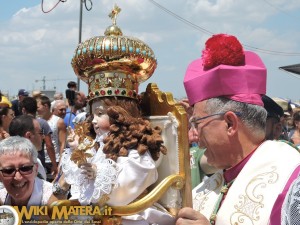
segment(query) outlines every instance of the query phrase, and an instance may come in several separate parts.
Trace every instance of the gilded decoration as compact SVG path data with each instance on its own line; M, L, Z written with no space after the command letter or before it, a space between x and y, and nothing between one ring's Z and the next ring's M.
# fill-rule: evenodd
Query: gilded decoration
M265 202L264 194L265 190L264 189L268 186L274 184L278 181L279 175L276 167L272 167L270 171L265 173L258 174L258 175L252 178L246 187L245 194L239 196L239 202L234 207L237 211L232 214L230 220L231 218L231 224L255 224L255 222L260 220L260 208L264 208Z
M119 96L123 97L136 98L137 96L138 83L134 76L120 72L114 72L104 71L90 76L88 84L89 86L89 92L88 99L90 100L94 98L108 96Z
M122 9L115 5L109 15L113 23L105 31L103 36L97 36L89 39L79 44L72 59L72 66L76 75L90 86L92 84L94 91L89 92L89 98L93 98L97 96L102 92L102 96L108 96L113 95L116 91L118 96L121 91L123 96L135 99L136 95L132 92L138 92L137 88L139 83L143 82L150 78L154 72L157 66L157 62L153 50L145 43L139 39L127 36L123 36L121 29L117 25L117 18ZM125 76L132 76L131 80L125 80L126 88L127 89L119 90L114 89L123 83L122 78L108 81L107 76L94 79L95 74L104 73L111 73L116 72L120 74L125 74ZM130 81L134 81L134 89L128 90L130 89L129 85ZM110 89L104 87L110 83Z
M92 156L92 155L86 151L94 147L95 143L94 139L88 135L89 133L89 125L87 122L83 122L81 123L76 125L75 128L73 137L70 139L67 140L69 141L73 141L75 140L75 136L79 137L78 141L79 145L77 147L73 152L71 156L71 160L79 166L82 164L87 162L87 158L93 157Z

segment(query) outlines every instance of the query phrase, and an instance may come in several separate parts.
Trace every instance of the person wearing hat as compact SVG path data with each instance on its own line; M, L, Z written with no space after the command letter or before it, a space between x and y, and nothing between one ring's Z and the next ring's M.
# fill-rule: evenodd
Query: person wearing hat
M204 156L205 150L206 149L200 149L197 142L198 141L197 132L193 127L190 127L188 132L188 136L190 147L190 160L191 178L192 188L196 187L198 184L202 182L202 180L206 178L206 176L210 176L215 173L216 169L208 164L207 161L205 154ZM188 99L185 98L179 101L179 102L184 108L186 110L188 119L192 116L193 110L191 106L189 104Z
M22 114L22 112L20 108L20 102L22 102L24 98L29 96L29 93L24 89L19 89L18 94L18 99L13 100L12 103L12 108L15 114L15 116L23 115Z
M1 94L0 105L0 107L7 107L11 108L12 106L12 104L7 97Z
M283 130L282 124L281 120L282 121L284 113L283 109L276 103L273 99L266 95L262 95L262 100L264 104L264 108L265 108L267 112L266 129L266 139L269 140L277 140L281 139Z
M266 132L265 133L267 113L263 106L261 96L266 93L266 68L259 56L253 52L245 51L236 37L224 34L219 34L211 37L207 41L201 58L194 61L188 66L184 80L185 89L190 103L194 108L193 115L189 122L197 130L199 146L206 149L207 162L220 170L193 189L193 208L184 208L179 211L176 225L191 224L207 225L211 224L222 225L237 224L250 225L280 224L280 212L284 196L288 188L300 171L300 154L291 146L283 142L265 140Z

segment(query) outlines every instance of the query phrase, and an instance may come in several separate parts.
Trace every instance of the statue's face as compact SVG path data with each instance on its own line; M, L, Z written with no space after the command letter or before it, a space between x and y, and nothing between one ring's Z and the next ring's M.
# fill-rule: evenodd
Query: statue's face
M94 128L95 131L97 135L102 135L107 132L109 131L110 124L109 123L109 118L107 114L106 115L107 106L104 106L102 102L100 101L96 101L98 102L94 102L92 106L92 110L94 117L93 121L92 121Z

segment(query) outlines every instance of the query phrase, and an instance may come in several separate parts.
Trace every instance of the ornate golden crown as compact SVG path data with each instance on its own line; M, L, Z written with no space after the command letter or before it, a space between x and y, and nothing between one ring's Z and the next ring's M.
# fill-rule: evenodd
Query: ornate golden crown
M151 48L143 42L135 38L123 36L121 29L116 24L116 19L121 9L115 5L109 16L112 20L113 24L106 29L105 36L97 36L87 40L79 44L72 60L72 66L76 75L82 80L88 84L89 90L88 96L89 100L102 96L121 96L133 98L136 98L139 84L145 81L151 77L157 65L157 61Z

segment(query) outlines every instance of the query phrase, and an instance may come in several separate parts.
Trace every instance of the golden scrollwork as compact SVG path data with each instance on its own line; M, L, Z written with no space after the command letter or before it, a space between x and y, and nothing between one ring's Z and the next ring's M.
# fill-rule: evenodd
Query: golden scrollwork
M277 168L272 166L271 171L259 174L252 178L246 187L245 194L239 196L239 203L234 206L236 210L231 216L231 224L242 224L240 223L249 224L254 224L254 221L258 221L260 218L260 209L264 207L265 203L264 195L263 190L269 185L275 184L278 180L279 176L277 172Z

